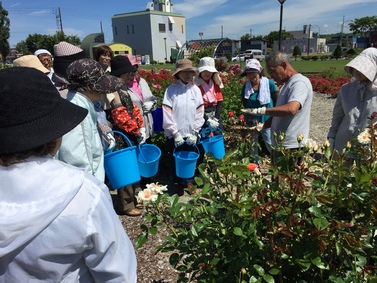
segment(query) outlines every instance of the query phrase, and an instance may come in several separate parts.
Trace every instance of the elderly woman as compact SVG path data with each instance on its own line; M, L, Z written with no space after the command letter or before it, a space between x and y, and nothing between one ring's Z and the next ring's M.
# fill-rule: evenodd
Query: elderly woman
M80 59L70 64L67 69L67 79L69 83L69 91L67 95L67 100L90 111L85 119L76 127L64 136L61 147L56 157L57 159L77 167L95 176L104 183L105 178L104 165L104 152L97 126L97 113L94 107L94 102L99 102L103 94L113 92L123 87L123 82L117 78L105 73L98 62L91 59Z
M102 46L98 46L95 51L94 58L97 62L99 62L106 72L110 72L111 70L110 65L110 61L114 56L113 52L109 46L105 45L100 45Z
M330 143L330 147L338 152L342 152L348 141L356 137L369 123L368 119L377 108L377 49L372 47L364 50L344 67L345 71L354 76L350 82L342 86L337 96L336 102L334 106L331 125L328 135L328 139Z
M1 198L0 213L0 256L1 260L0 273L0 282L123 282L136 283L136 259L133 247L113 209L109 192L106 186L90 174L58 161L53 158L62 141L62 136L76 127L87 117L88 110L73 104L60 97L59 93L45 74L32 68L14 67L0 70L0 104L2 108L0 120L0 193Z

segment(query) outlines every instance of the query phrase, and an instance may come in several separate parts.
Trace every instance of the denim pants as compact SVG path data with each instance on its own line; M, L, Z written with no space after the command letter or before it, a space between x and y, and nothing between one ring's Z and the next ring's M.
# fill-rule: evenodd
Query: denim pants
M262 136L264 142L269 153L271 153L272 150L271 145L271 132L269 127L268 129L264 129L260 132ZM255 156L255 163L258 164L259 164L259 154L258 156L259 150L258 145L255 145L253 152L253 153ZM254 140L255 143L258 143L258 135L255 135Z

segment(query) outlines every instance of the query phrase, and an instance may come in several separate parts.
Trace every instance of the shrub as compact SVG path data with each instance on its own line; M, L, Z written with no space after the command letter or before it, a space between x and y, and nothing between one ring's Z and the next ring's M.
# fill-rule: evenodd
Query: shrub
M147 240L149 234L155 234L161 226L167 227L170 233L156 251L171 253L170 263L179 273L178 282L360 282L374 282L377 278L376 254L377 244L376 230L377 216L377 133L374 125L376 112L370 118L370 126L358 136L359 143L352 146L350 142L337 160L332 159L328 141L322 145L323 159L313 160L310 155L318 151L318 145L307 142L294 152L277 147L283 154L281 164L290 159L304 158L299 166L287 170L284 165L271 166L268 176L261 176L250 161L254 159L249 153L252 147L250 132L246 135L231 133L239 142L236 150L228 152L222 161L206 156L206 162L200 165L200 171L207 181L197 194L189 196L190 202L181 203L177 195L170 197L165 194L159 194L155 202L146 203L145 223L141 228L143 232L137 239L137 247L142 246ZM349 168L345 166L348 154L352 154L361 162L360 166ZM271 180L269 176L279 176L279 182ZM198 184L202 185L201 179L197 177ZM284 140L284 134L277 139ZM302 140L300 134L297 139Z
M320 58L318 56L314 55L312 57L311 55L311 59L314 61L316 61Z

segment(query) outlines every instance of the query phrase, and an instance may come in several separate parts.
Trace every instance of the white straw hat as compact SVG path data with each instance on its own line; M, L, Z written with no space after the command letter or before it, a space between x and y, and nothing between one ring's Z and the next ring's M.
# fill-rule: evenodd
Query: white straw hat
M201 58L198 65L198 69L199 73L203 72L204 71L208 71L213 73L217 73L218 72L216 68L215 67L215 62L213 58L209 57L205 57Z

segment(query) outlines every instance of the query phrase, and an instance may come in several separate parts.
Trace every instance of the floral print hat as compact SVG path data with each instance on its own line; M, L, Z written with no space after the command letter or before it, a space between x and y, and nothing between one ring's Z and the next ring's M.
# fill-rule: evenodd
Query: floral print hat
M67 69L67 80L70 82L69 89L76 90L80 87L88 87L102 94L106 94L114 92L122 88L124 84L123 80L105 73L103 69L100 64L96 61L92 59L80 59L70 64Z

